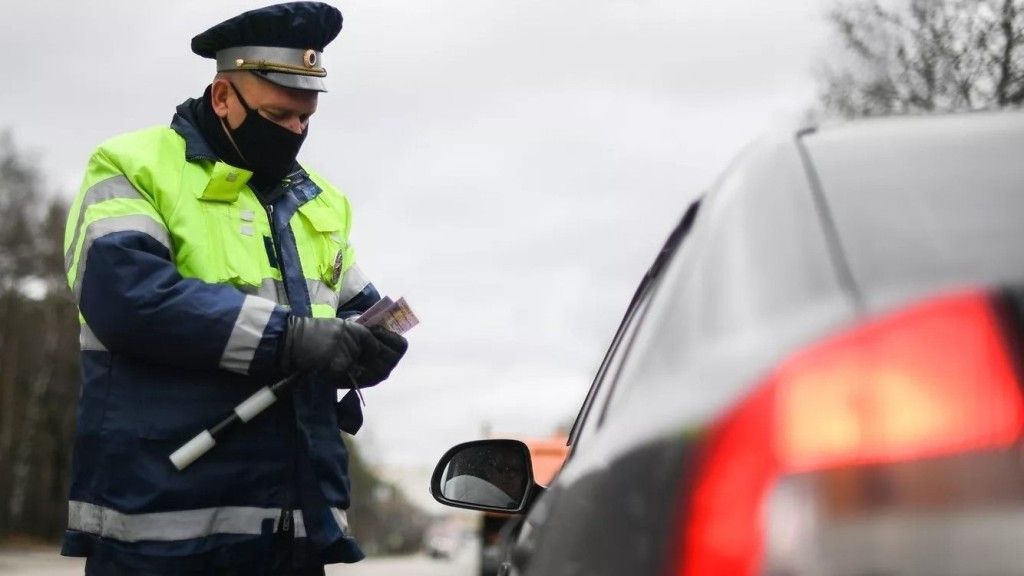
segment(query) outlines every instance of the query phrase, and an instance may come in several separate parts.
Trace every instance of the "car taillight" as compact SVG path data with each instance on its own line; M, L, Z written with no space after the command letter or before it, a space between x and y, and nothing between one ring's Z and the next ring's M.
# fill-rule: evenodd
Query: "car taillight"
M897 463L1008 447L1020 438L1024 422L1024 403L1015 364L994 299L987 294L969 293L935 299L862 325L789 358L709 431L694 484L682 508L679 555L669 573L704 575L744 575L757 573L764 557L766 496L778 479L791 475L838 468Z

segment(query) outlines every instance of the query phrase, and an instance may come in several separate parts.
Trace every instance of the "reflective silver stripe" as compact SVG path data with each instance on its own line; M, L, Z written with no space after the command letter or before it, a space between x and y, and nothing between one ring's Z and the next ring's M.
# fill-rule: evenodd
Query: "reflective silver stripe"
M330 509L333 517L338 524L340 529L343 534L348 535L350 534L349 530L349 526L347 518L347 513L340 509L331 507L333 508Z
M258 296L279 303L287 303L287 299L283 281L278 280L271 278L267 278L262 281L257 293Z
M168 232L162 223L158 222L149 216L140 214L130 214L132 215L119 216L100 219L93 222L88 226L79 259L74 285L74 291L76 298L80 297L81 283L85 271L88 252L95 240L111 233L126 231L133 231L145 233L163 245L170 251L172 250Z
M343 510L331 507L330 510L332 516L337 523L342 533L350 537L349 525L347 518L347 513ZM298 538L307 536L306 530L304 524L303 515L301 510L297 510L293 512L294 537Z
M315 304L326 305L336 309L339 302L339 294L327 284L321 281L317 280L306 279L307 290L309 294L311 304Z
M340 304L344 304L354 297L358 295L370 282L358 265L354 265L347 270L344 276L338 302Z
M86 502L70 501L68 528L125 542L150 541L171 541L201 538L216 534L233 534L260 535L263 520L272 519L276 522L281 513L281 509L237 506L196 509L191 510L134 514L127 514Z
M259 287L246 287L242 289L245 293L264 298L282 305L288 305L287 293L283 281L270 278L264 278ZM319 304L337 308L339 301L339 295L327 284L319 280L306 279L306 285L311 304Z
M123 174L96 183L85 192L78 213L78 218L75 226L73 238L68 249L65 254L65 272L70 270L75 250L87 210L92 205L108 200L117 198L136 199L142 199L141 195Z
M103 344L95 335L91 329L87 324L82 324L80 327L80 350L85 351L102 351L106 352L107 350Z
M270 318L276 307L275 302L255 296L246 295L219 364L223 369L242 374L248 374L250 366Z
M243 292L275 302L282 305L288 305L288 301L286 292L283 281L270 278L264 278L258 287L252 286L248 286L241 288Z

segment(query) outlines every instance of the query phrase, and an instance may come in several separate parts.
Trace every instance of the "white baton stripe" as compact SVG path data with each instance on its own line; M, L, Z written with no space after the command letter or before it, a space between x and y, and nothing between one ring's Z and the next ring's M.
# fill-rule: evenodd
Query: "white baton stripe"
M215 440L209 431L205 430L185 444L173 452L169 457L172 463L178 470L182 470L191 464L197 459L216 445Z
M246 295L230 336L227 342L219 364L223 369L242 374L248 374L252 360L263 337L264 331L276 307L275 303L269 300L254 296Z
M242 421L247 422L253 418L275 402L277 398L269 387L264 387L252 395L236 407L234 411Z

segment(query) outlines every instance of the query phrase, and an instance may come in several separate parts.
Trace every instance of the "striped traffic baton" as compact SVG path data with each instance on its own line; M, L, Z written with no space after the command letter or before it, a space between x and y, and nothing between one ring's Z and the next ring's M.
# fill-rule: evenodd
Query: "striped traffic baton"
M297 372L287 377L282 379L270 386L265 386L236 406L230 413L214 426L201 432L173 452L169 457L172 463L179 471L183 470L216 445L218 438L223 438L230 430L252 419L274 403L283 394L287 393L297 381L306 376L307 372Z

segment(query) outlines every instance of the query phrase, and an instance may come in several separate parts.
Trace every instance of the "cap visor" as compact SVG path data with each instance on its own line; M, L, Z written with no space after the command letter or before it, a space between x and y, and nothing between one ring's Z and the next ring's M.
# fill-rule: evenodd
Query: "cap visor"
M327 90L322 78L315 76L309 76L276 72L252 71L258 76L278 85L289 88L322 92L326 92Z

